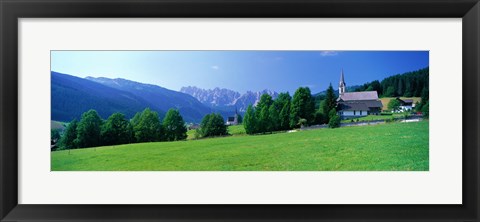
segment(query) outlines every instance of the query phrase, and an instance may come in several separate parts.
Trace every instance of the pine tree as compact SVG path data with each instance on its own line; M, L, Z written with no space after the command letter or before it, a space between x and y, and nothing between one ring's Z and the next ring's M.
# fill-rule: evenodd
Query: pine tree
M259 133L264 133L270 131L271 131L271 120L269 114L269 106L262 106L264 107L257 107L261 109L258 116L258 123L257 128Z
M286 130L290 129L290 113L291 101L291 97L288 92L284 93L280 93L276 100L274 101L274 105L277 110L280 110L279 114L278 123L278 129L281 130Z
M276 107L272 105L269 109L269 118L270 122L269 127L269 131L275 131L279 130L280 126L279 113Z
M243 125L245 129L247 134L253 134L257 133L257 120L255 115L255 111L251 104L249 105L246 111L243 122Z
M337 103L337 99L334 93L333 86L332 88L331 82L328 88L327 88L325 100L323 107L322 106L322 105L320 106L324 115L327 117L327 123L329 119L329 113L332 109L336 108Z
M259 133L263 133L268 132L272 130L272 125L271 120L269 114L269 108L274 105L272 104L274 103L271 96L267 94L263 94L260 99L260 100L257 104L255 110L256 110L257 124L256 128Z

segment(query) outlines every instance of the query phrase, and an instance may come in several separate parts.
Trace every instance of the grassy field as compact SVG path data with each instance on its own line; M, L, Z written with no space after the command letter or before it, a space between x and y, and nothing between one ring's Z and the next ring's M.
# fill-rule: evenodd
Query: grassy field
M394 113L391 115L370 115L358 118L354 118L353 119L355 121L358 119L358 121L365 121L382 120L391 119L393 115L394 118L399 118L404 117L404 114L398 113ZM351 119L345 119L340 122L344 123L348 123L352 122L352 119Z
M237 136L242 135L246 135L245 129L244 129L243 125L237 125L233 126L228 126L228 132L230 135ZM193 129L187 131L187 140L191 140L194 139L195 130Z
M265 135L251 136L233 136L218 138L172 142L146 143L82 149L67 151L57 151L51 153L51 167L53 171L66 171L70 170L91 171L237 171L404 171L409 170L422 171L429 170L429 133L428 120L414 123L398 123L330 129L321 129ZM239 130L234 128L230 130Z
M388 109L388 103L389 103L391 99L395 99L397 97L383 97L385 98L380 98L381 101L383 106L382 109L384 111ZM419 102L421 101L421 97L399 97L402 99L413 99L413 104L417 103L415 102Z
M233 126L229 126L228 129L228 133L234 136L246 135L246 132L244 127L242 126L244 125L237 125Z

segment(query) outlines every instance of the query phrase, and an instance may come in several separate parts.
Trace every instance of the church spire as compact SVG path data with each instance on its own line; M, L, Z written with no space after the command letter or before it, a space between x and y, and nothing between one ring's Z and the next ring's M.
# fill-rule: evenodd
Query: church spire
M346 84L344 80L344 72L342 67L341 73L339 85L339 94L341 95L345 93L346 89Z
M344 80L344 74L343 67L341 71L340 84L344 84L345 83Z

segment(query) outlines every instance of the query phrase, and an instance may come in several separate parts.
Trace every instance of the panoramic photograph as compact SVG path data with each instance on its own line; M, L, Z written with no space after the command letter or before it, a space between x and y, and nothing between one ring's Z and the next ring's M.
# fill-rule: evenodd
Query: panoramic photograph
M51 171L429 171L429 51L267 51L261 50L185 51L51 51Z

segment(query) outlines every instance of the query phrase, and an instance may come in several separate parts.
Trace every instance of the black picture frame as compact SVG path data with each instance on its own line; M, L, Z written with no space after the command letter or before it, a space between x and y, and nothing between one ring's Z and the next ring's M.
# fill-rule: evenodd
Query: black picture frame
M256 0L145 0L141 1L129 0L108 1L80 0L0 0L1 57L0 98L0 221L7 221L156 221L189 221L193 220L214 221L370 221L479 221L480 214L479 207L479 162L479 101L480 5L477 0ZM459 205L18 205L18 198L18 74L18 18L53 18L69 18L86 17L90 18L153 17L201 17L224 18L230 17L287 18L301 17L306 18L318 17L421 18L462 18L463 70L462 82L463 122L463 204Z

